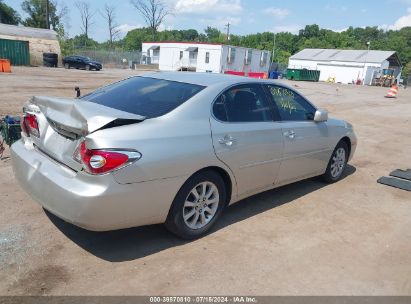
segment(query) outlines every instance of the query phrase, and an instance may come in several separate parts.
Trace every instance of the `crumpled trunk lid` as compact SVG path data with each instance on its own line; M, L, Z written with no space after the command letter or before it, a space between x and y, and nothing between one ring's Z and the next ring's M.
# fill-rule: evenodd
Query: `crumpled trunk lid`
M40 137L30 136L30 138L37 149L48 155L54 159L77 171L81 169L82 165L77 161L73 159L73 155L78 145L80 140L88 135L101 129L142 122L145 118L141 116L114 109L90 102L79 99L69 99L40 96L34 96L25 110L35 114L37 118L40 132Z

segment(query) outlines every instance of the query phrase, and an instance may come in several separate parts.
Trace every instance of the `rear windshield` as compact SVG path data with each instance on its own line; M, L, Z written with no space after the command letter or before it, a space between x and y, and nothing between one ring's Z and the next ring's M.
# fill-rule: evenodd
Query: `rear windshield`
M197 85L159 79L144 77L133 77L101 88L89 94L82 97L82 99L119 110L143 116L147 118L155 118L167 114L201 91L205 87Z

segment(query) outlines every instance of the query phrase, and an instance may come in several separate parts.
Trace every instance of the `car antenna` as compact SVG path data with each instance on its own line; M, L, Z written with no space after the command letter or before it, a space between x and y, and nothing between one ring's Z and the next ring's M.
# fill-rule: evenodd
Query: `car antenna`
M81 95L81 92L79 87L77 85L74 89L76 92L76 96L78 99Z

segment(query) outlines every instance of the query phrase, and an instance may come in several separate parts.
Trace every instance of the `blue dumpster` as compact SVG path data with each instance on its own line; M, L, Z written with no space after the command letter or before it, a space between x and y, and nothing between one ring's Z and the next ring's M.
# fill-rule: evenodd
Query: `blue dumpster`
M269 78L272 79L277 79L279 78L279 74L281 74L277 71L271 71L269 74Z

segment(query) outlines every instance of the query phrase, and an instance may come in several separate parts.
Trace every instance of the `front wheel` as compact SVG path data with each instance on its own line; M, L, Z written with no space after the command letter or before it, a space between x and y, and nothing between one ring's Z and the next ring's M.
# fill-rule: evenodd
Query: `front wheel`
M329 183L334 183L340 180L345 169L347 165L349 154L347 145L344 141L340 141L334 150L330 160L329 161L326 172L323 176L323 180Z
M221 214L225 207L226 199L226 191L224 182L220 175L213 171L205 171L194 175L182 186L175 198L165 224L170 231L180 237L186 239L194 239L202 236L206 234Z

